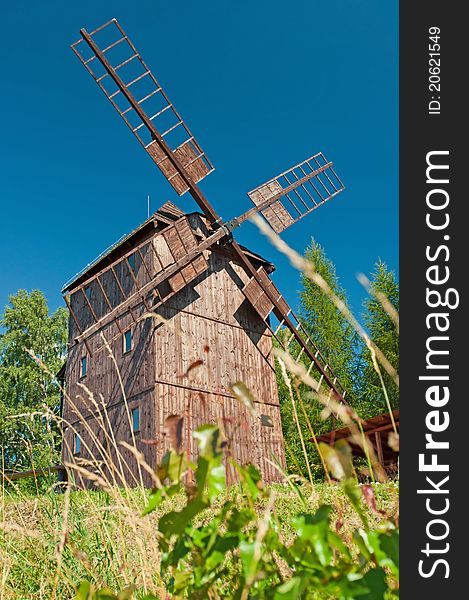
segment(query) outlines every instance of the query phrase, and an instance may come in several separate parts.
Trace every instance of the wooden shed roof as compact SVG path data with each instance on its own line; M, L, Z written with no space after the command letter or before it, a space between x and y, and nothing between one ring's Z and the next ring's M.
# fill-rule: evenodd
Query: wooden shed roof
M380 415L363 420L361 424L365 433L373 433L378 431L391 430L392 428L392 420L389 413L385 413ZM351 434L349 426L343 428L334 430L330 432L316 436L317 441L321 441L329 443L332 440L336 440L349 437ZM392 414L396 425L399 426L399 410L395 410Z
M61 291L64 293L70 290L82 281L89 275L91 271L97 270L98 266L112 255L116 253L125 245L129 246L139 236L144 234L146 230L154 228L157 223L164 226L169 225L186 215L182 210L173 203L169 201L165 203L146 220L134 230L129 233L124 235L89 263L75 275L64 284ZM275 265L258 254L251 251L240 244L240 246L247 255L256 261L262 264L268 273L275 271Z
M384 460L388 462L397 460L398 453L388 443L389 434L393 429L393 420L399 432L399 419L400 411L396 410L392 412L392 418L389 412L361 421L361 424L364 432L369 438L373 445L377 435L378 436ZM353 454L358 456L362 456L363 452L362 448L355 444L349 439L351 436L351 431L349 427L344 427L316 436L317 442L323 442L332 445L339 439L345 439L349 441Z

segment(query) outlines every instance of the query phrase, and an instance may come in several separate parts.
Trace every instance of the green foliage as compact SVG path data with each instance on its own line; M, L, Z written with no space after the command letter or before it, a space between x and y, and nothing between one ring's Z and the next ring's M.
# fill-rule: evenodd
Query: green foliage
M364 302L365 311L363 316L365 325L369 332L370 338L384 354L396 371L399 366L399 333L390 316L380 300L380 293L386 297L397 312L399 311L399 284L393 272L389 270L384 262L379 260L375 265L371 278L371 294ZM366 405L367 412L366 417L377 415L388 410L379 376L372 364L370 353L364 349L363 356L364 367L362 381L362 395ZM399 390L387 373L382 369L383 380L393 410L399 407Z
M237 600L254 599L306 599L325 598L375 600L397 597L398 559L398 532L391 520L383 520L378 527L370 528L362 502L360 488L350 476L352 471L350 451L345 448L331 451L327 459L342 481L342 488L361 520L361 525L353 534L352 546L348 545L331 525L332 506L323 505L313 513L302 510L285 522L275 510L276 491L263 488L259 471L251 465L244 467L235 465L240 477L240 490L233 495L226 490L222 447L218 427L206 425L194 433L199 445L199 458L197 464L191 466L195 473L192 483L185 483L180 471L167 471L167 481L151 493L145 513L152 512L165 497L181 491L185 497L184 506L160 516L154 538L161 551L160 575L171 598L201 599L212 597L225 597ZM133 597L133 590L127 589L116 595L108 589L94 589L87 581L78 587L77 600L119 600ZM166 458L166 464L182 462ZM284 538L286 529L290 532L289 541ZM177 455L176 450L169 450L169 455ZM259 503L263 503L264 509L259 511Z
M363 343L354 329L329 297L313 282L303 274L301 281L302 287L300 294L300 314L302 323L347 392L347 399L352 406L357 406L359 399ZM277 367L277 379L288 470L303 476L308 476L308 470L298 431L290 394L279 369ZM315 434L325 433L338 425L332 418L325 420L321 417L323 407L304 386L300 386L297 401L297 415L304 440L310 440L311 434L308 419ZM315 271L324 279L335 295L347 305L347 295L340 283L335 267L330 259L326 256L324 248L313 240L306 250L305 256L314 266ZM307 453L310 469L314 477L322 478L324 474L319 456L313 444L307 442ZM312 374L317 380L319 377L313 369ZM290 349L295 356L295 348L291 344Z
M66 351L68 314L65 308L60 308L50 316L46 300L41 291L35 290L29 293L21 289L17 294L10 296L9 302L0 321L3 332L0 336L0 450L5 470L24 470L33 466L49 466L57 461L59 438L57 429L53 421L47 414L48 409L58 414L60 404L59 391L53 376L59 369L63 363ZM36 359L32 357L29 351L33 353Z
M351 403L357 398L357 386L360 374L358 358L362 349L362 342L352 326L330 298L312 281L303 274L302 279L302 289L300 293L300 312L305 326L328 363L346 390ZM336 296L347 306L348 302L346 292L340 283L334 264L326 255L324 248L313 239L305 254L305 258L313 264L315 270L325 281Z
M373 365L370 352L352 326L322 289L303 274L300 295L300 312L303 324L347 392L347 400L362 419L366 419L387 411L383 387ZM397 370L399 359L399 335L396 327L382 303L382 295L386 297L398 313L399 307L399 286L395 276L382 261L378 261L371 277L371 293L364 303L363 323L373 341ZM319 455L311 441L306 444L306 457L303 450L290 394L280 370L277 365L277 378L288 471L308 478L310 470L314 478L322 478L324 474ZM304 440L310 440L312 436L309 424L317 435L343 425L329 417L326 421L321 414L324 407L311 394L305 386L300 385L293 393L297 408L297 417ZM313 239L304 256L313 263L315 270L326 282L334 294L347 306L347 294L340 284L334 265L320 245ZM384 382L393 410L399 407L399 390L386 372L382 369ZM289 349L295 357L295 349L293 343Z

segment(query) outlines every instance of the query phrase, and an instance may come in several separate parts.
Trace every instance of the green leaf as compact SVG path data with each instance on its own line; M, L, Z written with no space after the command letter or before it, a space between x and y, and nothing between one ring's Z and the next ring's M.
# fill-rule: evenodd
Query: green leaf
M387 534L382 534L380 540L380 545L382 550L393 563L399 570L399 534L397 530Z
M255 542L241 541L240 545L239 545L242 564L245 578L248 582L252 578L255 573L257 565L254 554L255 554Z
M240 510L236 508L233 510L227 523L227 530L233 532L237 532L242 530L242 528L250 522L256 520L257 518L256 514L249 508L244 508Z
M345 440L341 439L336 442L334 448L323 442L319 443L320 450L328 468L333 477L341 481L350 478L353 472L352 455L349 444Z
M187 470L189 465L186 452L179 454L174 449L170 449L165 454L160 464L157 468L156 473L159 479L163 481L167 478L172 482L179 482Z
M362 534L368 547L372 551L379 566L389 568L397 577L399 574L399 542L398 535L396 531L389 533L376 530L372 530Z
M177 570L174 575L174 581L173 583L175 591L182 591L186 589L193 580L193 573L187 569L182 570Z
M332 546L347 558L350 559L352 558L350 551L347 545L343 541L341 537L333 531L329 530L328 535L328 543Z
M330 564L332 560L332 552L328 538L329 526L329 514L332 509L328 506L321 506L314 515L306 514L301 514L293 520L293 526L298 536L304 543L305 548L311 546L319 560L320 564L324 566ZM298 542L295 546L299 547Z
M386 581L386 573L380 568L369 570L363 577L362 581L368 589L368 593L362 594L356 597L360 600L384 600L384 595L388 588Z
M203 425L193 432L193 437L197 440L199 451L199 456L209 459L221 455L220 436L220 431L218 427L214 425Z
M93 600L127 600L130 596L126 594L122 596L120 594L116 596L111 589L107 588L102 588L96 592L93 596Z
M186 527L190 522L194 516L209 506L207 503L199 499L194 499L187 504L185 508L180 511L173 511L164 515L160 518L158 526L161 533L167 537L169 537L174 534L179 535L183 533Z
M130 600L132 597L135 590L136 589L134 585L131 585L126 588L120 592L116 595L117 600ZM98 596L99 600L100 596ZM105 600L104 597L103 600Z
M187 555L190 551L190 546L186 542L186 536L179 536L172 550L167 557L165 561L165 565L176 566L182 558Z
M300 594L302 590L302 581L300 577L293 577L287 581L276 588L274 598L274 600L280 599L285 600L296 600L300 598Z
M225 560L226 551L224 552L220 550L214 550L210 555L205 561L205 570L208 574L212 571ZM233 546L237 545L236 540Z
M368 519L362 503L362 494L360 488L357 484L355 480L351 479L347 479L342 482L342 489L349 499L351 503L361 520L366 529L368 527Z
M92 592L91 584L87 581L83 581L80 585L77 590L77 600L87 600L89 599Z
M209 490L209 498L212 499L218 495L226 489L226 485L225 468L223 464L213 465L209 470L208 478Z
M252 499L254 502L263 488L261 476L259 470L251 464L249 464L245 467L243 467L234 462L232 463L240 475L242 482L246 484L247 488Z
M161 504L163 495L163 489L157 489L156 491L151 493L149 496L147 504L142 512L142 516L145 516L153 511Z
M150 493L147 504L142 513L142 516L145 516L153 511L163 502L165 498L173 496L180 491L181 487L180 482L177 483L165 488L157 488Z
M195 475L197 486L197 495L200 499L206 491L208 499L211 500L226 489L226 485L225 468L220 457L208 460L203 457L199 457L198 463Z
M339 439L335 444L335 449L338 454L341 463L345 474L345 478L351 478L353 473L352 452L351 448L348 442L344 439Z

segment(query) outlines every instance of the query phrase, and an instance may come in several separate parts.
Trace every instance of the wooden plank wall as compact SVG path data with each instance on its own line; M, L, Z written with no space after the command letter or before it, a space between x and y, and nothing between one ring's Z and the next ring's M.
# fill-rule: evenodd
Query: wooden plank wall
M123 486L126 481L133 486L143 482L146 487L152 487L152 477L143 469L139 469L135 455L119 444L123 440L132 445L134 438L136 447L144 456L147 464L155 465L157 460L156 449L152 443L146 443L154 439L154 389L132 396L125 405L123 402L109 406L99 414L95 413L77 421L71 426L67 427L64 436L63 461L80 464L94 473L98 474L111 484ZM138 407L140 411L140 430L132 436L131 423L132 409ZM75 432L80 435L81 445L81 451L79 455L74 455ZM77 480L82 486L89 486L90 481L86 483L78 475Z
M272 345L271 334L241 291L247 279L243 270L224 255L212 252L209 257L209 270L156 310L168 321L155 331L156 357L156 413L158 413L156 439L161 438L164 430L164 418L170 414L186 415L184 439L189 440L187 426L192 430L205 422L224 424L229 435L233 458L244 464L250 460L260 467L267 481L278 481L278 472L263 459L274 454L283 465L284 454L277 389L272 357L269 353ZM256 417L251 417L231 394L230 385L242 380L256 397ZM187 423L187 403L192 404L190 424ZM263 425L265 421L275 426ZM191 453L195 446L191 441Z
M195 445L190 433L198 426L208 422L217 423L224 429L233 458L243 464L253 462L260 467L267 482L279 480L278 472L264 459L275 456L280 463L285 464L277 389L272 358L269 354L272 342L270 332L243 294L242 289L248 280L243 270L222 252L205 252L206 269L156 310L164 322L145 316L146 309L143 303L133 308L133 317L128 311L86 339L90 352L86 377L80 380L80 360L88 351L83 342L71 346L67 363L66 382L68 399L64 405L63 419L78 429L86 441L89 427L96 431L102 426L94 415L96 409L90 399L90 394L99 402L102 397L116 440L132 441L116 364L120 372L125 395L130 406L139 406L141 430L137 436L137 446L152 467L161 459L168 446L165 431L165 419L172 414L184 416L184 445L194 457ZM170 248L171 238L156 232L152 240L161 263L151 260L152 273L156 273L174 260L175 248ZM243 380L257 400L254 417L232 396L230 385ZM132 326L134 347L130 353L123 354L122 332ZM135 283L121 263L122 271L115 270L124 283L126 295ZM148 279L148 274L136 257L135 275L142 286ZM64 446L64 460L72 459L66 445L73 448L72 432L69 427ZM90 439L83 445L82 457L98 451ZM73 306L82 319L87 319L87 307L85 303ZM200 234L204 229L202 221L192 215L191 224ZM115 303L120 302L120 289L108 282ZM98 291L93 288L90 299L104 310ZM116 363L111 358L103 342L103 335L109 344ZM149 477L144 475L145 485L152 485ZM151 257L152 249L146 249L146 255ZM136 466L129 455L128 460Z

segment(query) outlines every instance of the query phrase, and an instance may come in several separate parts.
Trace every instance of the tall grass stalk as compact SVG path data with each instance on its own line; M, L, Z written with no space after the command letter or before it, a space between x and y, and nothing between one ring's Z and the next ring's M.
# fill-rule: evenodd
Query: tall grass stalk
M62 389L66 401L83 432L87 434L81 442L90 458L67 462L68 485L60 484L63 494L56 494L59 484L53 482L48 491L40 497L40 481L35 477L36 498L21 492L21 487L12 482L2 486L0 513L0 599L23 597L14 595L19 588L24 597L57 600L74 596L78 582L85 578L98 588L104 585L123 590L134 585L144 594L152 593L161 598L167 597L159 572L161 557L156 538L156 521L165 511L178 506L178 496L169 498L153 466L146 463L143 453L138 450L124 384L108 340L102 335L102 342L116 371L124 403L131 440L130 444L116 439L103 394L97 397L83 384L80 399L99 427L92 427L88 418L79 410L76 402ZM291 496L299 498L303 510L311 505L313 495L324 488L314 482L306 441L299 421L298 402L316 448L328 482L332 482L330 473L306 410L299 387L299 381L311 390L308 394L322 405L324 418L332 414L350 428L352 441L361 447L367 459L371 477L384 481L385 474L363 429L360 418L352 408L339 403L320 390L319 383L301 363L297 363L287 351L275 347L273 351L288 391L301 447L307 466L308 482L303 481L303 488L295 484L302 478L285 473L276 458L263 458L282 474L283 484L271 495L256 525L254 565L261 559L263 540L268 530L272 512L278 511L277 502L285 496L291 505ZM382 384L389 412L393 417L380 366L399 384L397 373L340 299L332 292L327 284L314 270L314 266L291 249L259 219L253 219L274 244L327 295L365 341ZM141 517L148 493L144 487L143 473L149 474L155 490L161 490L163 501L153 516ZM19 418L45 418L48 423L56 422L59 428L78 434L77 426L64 420L45 407L43 411L15 416ZM255 575L246 581L240 598L247 600ZM396 324L398 318L386 304L386 298L378 298ZM154 313L145 313L142 318L153 318L157 325L166 321ZM343 513L339 501L333 500L333 504L338 506L340 521ZM64 438L65 449L71 457L74 453ZM209 597L218 598L218 594L211 589ZM310 498L306 497L302 490L310 490ZM45 369L40 359L33 356L37 363ZM84 489L91 484L95 490Z

